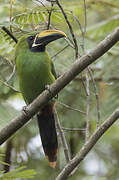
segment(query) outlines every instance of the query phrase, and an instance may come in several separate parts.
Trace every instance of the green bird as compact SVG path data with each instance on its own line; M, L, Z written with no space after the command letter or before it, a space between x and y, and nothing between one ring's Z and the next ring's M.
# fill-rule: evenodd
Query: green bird
M19 80L19 84L21 92L26 103L26 104L30 104L37 96L45 90L46 86L51 84L55 81L56 77L56 73L54 67L54 66L46 50L46 45L51 42L58 39L65 37L67 36L64 32L57 30L45 30L45 31L38 33L34 35L25 35L21 37L16 46L16 66L18 74ZM54 101L50 101L50 102L41 109L40 109L38 114L37 115L37 119L42 143L45 154L49 161L50 162L50 166L54 168L56 166L56 162L58 149L57 135L56 132L54 114L55 103Z

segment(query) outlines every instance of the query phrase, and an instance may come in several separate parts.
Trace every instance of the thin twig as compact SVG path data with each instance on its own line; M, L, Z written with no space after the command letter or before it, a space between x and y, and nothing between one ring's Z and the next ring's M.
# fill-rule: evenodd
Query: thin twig
M14 91L18 93L19 93L21 92L17 90L6 82L5 82L1 80L0 81L0 82Z
M86 128L85 141L87 141L89 139L90 135L90 120L89 116L90 110L90 94L89 83L88 70L86 70L86 90L87 94L86 92L87 96L87 106L86 119Z
M2 30L5 31L15 42L16 44L18 41L16 37L4 26L3 25Z
M12 26L11 25L13 13L12 10L12 6L13 2L14 1L10 0L10 9L9 13L10 25L10 30L12 33Z
M84 33L83 32L82 26L77 16L73 15L73 12L72 15L76 21L79 26L82 36L83 36Z
M13 69L13 70L11 74L7 80L6 83L7 83L11 80L14 75L16 71L16 66L14 64Z
M66 160L67 164L70 160L70 155L68 147L64 133L62 128L60 124L60 122L56 111L55 109L54 116L55 116L56 126L58 129L61 140L61 141L63 148Z
M87 23L87 19L86 15L87 17L86 12L86 5L84 1L84 14L85 18L84 27L84 31L78 17L76 16L72 13L72 15L76 21L79 26L82 36L82 40L83 39L81 44L80 42L81 49L82 47L83 52L85 52L85 46L84 48L85 41L86 31Z
M75 49L74 44L73 45L71 39L67 37L66 39L65 37L65 41L69 44L68 45L74 49Z
M86 118L86 127L85 140L86 142L89 138L90 134L90 120L89 116L90 110L90 93L89 82L88 71L88 67L86 70L86 91L87 103ZM86 2L87 1L83 0L84 4L84 28L83 35L82 39L83 37L82 49L84 54L86 54L85 49L85 39L87 24L87 17L86 6ZM81 29L82 31L82 28Z
M80 110L72 107L59 101L57 101L57 103L63 106L64 106L64 107L77 112L81 113L86 115L86 112Z
M84 0L84 18L85 16L84 25L84 37L83 35L84 39L86 35L87 21L87 17L86 6L86 0Z
M76 38L74 34L73 29L71 25L65 12L63 8L59 2L59 0L56 0L56 3L60 9L65 19L68 26L73 39L74 44L75 48L75 59L79 58L78 57L78 53L79 55L78 50L78 46Z
M53 9L52 10L54 3L51 2L51 8L52 9L48 10L49 17L48 15L48 20L47 29L51 28L50 27L51 21L51 17Z
M38 5L40 5L38 4L39 2L44 7L47 9L46 7L42 1L39 1L39 0L36 1L36 0L35 1L33 0L34 3ZM38 2L37 2L38 1Z
M69 47L69 44L67 45L59 51L54 55L50 58L53 59L54 58L62 52L68 47Z
M57 177L56 180L66 180L74 169L76 169L84 159L86 156L91 150L97 142L102 136L113 124L119 117L119 108L117 108L104 122L93 134L90 138L81 149L80 152L78 152L76 156L68 163Z
M39 3L45 8L49 15L48 15L47 28L45 29L50 29L51 21L51 14L52 16L54 2L53 1L49 1L51 4L51 9L49 10L45 5L43 2L38 0L38 2L33 0L34 3L39 5L40 6L38 3Z
M100 113L99 100L97 92L97 89L95 81L93 77L92 70L91 72L90 67L87 68L90 75L91 79L93 83L95 93L96 99L97 112L98 116L98 120L96 124L96 129L99 125L100 119ZM84 26L83 37L83 41L82 48L85 53L85 36L86 34L87 20L86 5L86 0L84 0L84 18L85 16L84 24L85 22ZM87 110L87 115L89 110L89 105L88 103ZM88 95L87 98L87 102L90 103L89 100ZM88 124L87 127L88 128L89 128ZM88 78L88 75L87 76ZM87 119L88 121L88 118Z
M81 80L84 87L85 93L86 91L87 101L87 105L86 120L86 129L85 136L86 134L85 139L87 141L89 137L90 129L89 113L90 107L90 96L89 83L89 79L87 71L86 72L86 79L85 77L86 81L86 87L82 77L81 75ZM82 27L78 18L74 17L76 20L79 26L80 30L82 34L83 41L81 45L83 52L84 55L85 53L85 37L86 33L87 21L86 6L86 4L85 0L84 1L84 18L85 16L84 25L84 32L82 28ZM78 164L77 166L69 175L69 176L73 176L74 173L78 170L79 166Z
M81 81L86 95L87 95L86 86L84 81L84 77L83 79L82 75L81 73ZM85 79L86 81L86 78ZM75 80L75 79L74 78L74 80Z
M100 116L101 118L100 113L100 106L99 99L98 95L97 88L95 81L95 80L92 73L91 68L88 68L89 73L92 80L93 85L94 89L94 91L96 99L96 103L97 111L98 119L96 124L96 128L98 128L100 123L100 118L101 120Z
M62 127L63 130L68 131L86 131L86 129L84 128L70 128Z
M104 82L117 81L119 81L119 77L117 76L114 76L110 77L107 79L106 80L102 77L93 77L94 81L101 82L101 81ZM73 80L76 81L86 81L86 78L84 77L80 78L82 77L77 77ZM91 77L89 80L90 81L92 81ZM90 67L90 69L91 69L91 68ZM60 75L61 75L61 74L60 73Z
M83 34L82 35L83 41L81 46L84 53L85 53L85 38L86 34L87 22L87 17L86 6L86 2L87 1L83 0L84 4L84 30L82 32L82 28L79 26L81 31Z
M53 3L57 1L55 0L47 0L45 1L52 2L53 2Z

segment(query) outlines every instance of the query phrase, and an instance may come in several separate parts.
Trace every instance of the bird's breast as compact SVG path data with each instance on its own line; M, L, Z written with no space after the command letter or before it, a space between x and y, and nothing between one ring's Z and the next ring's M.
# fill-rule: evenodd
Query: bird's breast
M51 72L51 63L49 58L47 54L45 53L25 53L23 54L18 56L16 60L18 75L19 73L19 79L20 89L26 102L26 103L30 103L44 90L46 85L49 84L53 83L55 80L55 79Z

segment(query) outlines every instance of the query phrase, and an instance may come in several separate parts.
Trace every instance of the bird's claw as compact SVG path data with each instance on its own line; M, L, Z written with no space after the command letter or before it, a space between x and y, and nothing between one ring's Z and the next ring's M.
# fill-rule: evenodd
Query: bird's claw
M49 91L49 93L51 93L50 86L51 85L45 85L45 89ZM58 93L54 98L54 99L58 99Z
M55 94L57 95L53 98L58 99L58 94Z
M25 115L29 114L27 112L27 106L23 106L22 111Z
M49 91L50 94L51 92L50 87L51 86L47 84L46 86L45 84L45 89Z

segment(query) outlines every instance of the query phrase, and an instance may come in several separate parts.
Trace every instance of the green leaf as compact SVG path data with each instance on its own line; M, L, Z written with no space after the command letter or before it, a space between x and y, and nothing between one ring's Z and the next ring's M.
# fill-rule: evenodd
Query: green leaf
M31 23L32 23L32 19L33 19L32 13L28 14L28 22Z
M0 160L0 164L1 164L5 165L10 166L8 163L1 161Z
M39 10L38 15L39 17L41 22L45 22L45 15L48 13L44 14L46 13L41 13Z
M39 24L39 17L37 12L33 14L33 17L35 24Z
M36 173L35 170L31 169L27 170L23 170L27 167L23 166L19 168L17 168L7 173L1 175L3 176L1 178L0 176L0 180L5 180L3 179L7 180L7 179L11 180L15 180L17 178L21 178L22 179L26 178L30 179L35 177Z

